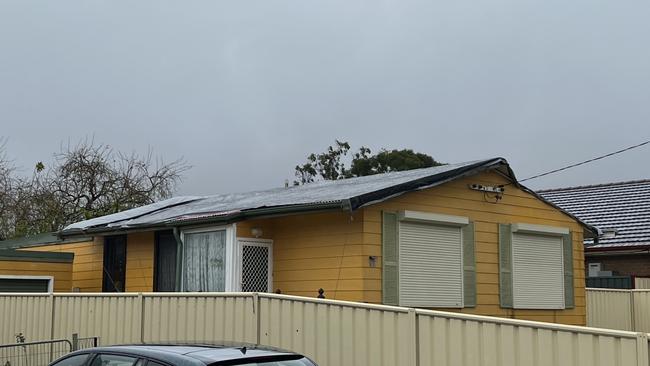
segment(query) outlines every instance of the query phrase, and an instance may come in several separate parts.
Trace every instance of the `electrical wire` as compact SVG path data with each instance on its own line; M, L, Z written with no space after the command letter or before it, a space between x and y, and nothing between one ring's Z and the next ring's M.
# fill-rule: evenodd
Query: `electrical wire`
M545 176L552 174L572 168L592 162L606 158L615 155L637 148L645 145L650 144L650 140L643 142L636 145L630 146L623 149L619 150L587 160L556 169L546 172L535 175L518 181L519 182L523 182Z

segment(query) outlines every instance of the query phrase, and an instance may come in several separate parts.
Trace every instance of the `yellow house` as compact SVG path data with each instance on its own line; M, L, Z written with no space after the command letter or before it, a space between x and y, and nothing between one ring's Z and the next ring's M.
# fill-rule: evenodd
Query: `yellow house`
M275 292L314 297L320 293L326 298L415 307L432 308L486 315L585 325L585 305L583 236L592 236L595 230L518 183L507 162L500 158L465 163L254 192L203 197L178 197L139 208L70 225L59 233L66 240L91 237L80 242L34 246L24 249L75 253L71 291L232 291Z

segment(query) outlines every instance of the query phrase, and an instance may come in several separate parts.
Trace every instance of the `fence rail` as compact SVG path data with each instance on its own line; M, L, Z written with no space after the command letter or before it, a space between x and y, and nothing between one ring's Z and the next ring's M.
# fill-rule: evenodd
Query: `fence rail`
M271 294L243 293L180 293L76 294L0 294L0 315L9 318L23 312L15 304L47 304L28 323L12 322L0 328L0 337L5 339L20 331L30 338L30 333L60 335L75 333L100 335L103 345L123 343L196 342L208 343L231 342L254 343L299 352L309 356L322 366L400 366L459 365L463 366L522 365L594 365L649 366L647 334L639 333L425 310Z

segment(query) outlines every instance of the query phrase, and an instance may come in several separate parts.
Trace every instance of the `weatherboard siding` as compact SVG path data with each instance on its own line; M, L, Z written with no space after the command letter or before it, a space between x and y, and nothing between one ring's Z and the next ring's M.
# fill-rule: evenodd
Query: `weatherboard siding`
M495 204L485 201L483 193L468 189L469 184L497 185L509 183L506 179L496 173L489 172L447 183L441 186L415 192L411 192L363 209L363 232L366 242L364 255L381 252L381 214L383 210L390 211L411 210L468 217L475 225L477 284L477 306L473 308L449 309L445 310L476 314L580 325L584 325L586 321L584 280L583 229L575 220L530 194L518 189L511 185L507 186L502 200ZM563 310L525 310L500 308L499 301L498 223L523 223L567 227L572 231L573 238L574 260L575 308ZM381 277L373 281L372 288L378 288L376 300L381 298Z
M149 292L153 291L154 255L154 244L155 240L153 231L134 233L127 235L126 258L126 277L125 284L127 292Z
M20 261L0 260L0 275L7 275L34 276L52 276L54 279L53 290L56 292L70 292L72 288L72 263L59 262L27 261Z
M364 256L365 248L362 230L362 212L358 211L353 214L341 211L288 216L271 220L274 245L273 251L274 259L274 290L279 289L282 293L301 296L316 297L320 288L324 289L324 297L331 299L370 302L377 300L373 295L375 282L370 280L380 278L380 274L377 268L369 268L367 256Z
M21 250L30 250L56 252L68 252L74 254L74 260L72 264L72 285L70 290L77 288L81 292L102 292L103 238L97 237L91 241L49 245L25 248Z

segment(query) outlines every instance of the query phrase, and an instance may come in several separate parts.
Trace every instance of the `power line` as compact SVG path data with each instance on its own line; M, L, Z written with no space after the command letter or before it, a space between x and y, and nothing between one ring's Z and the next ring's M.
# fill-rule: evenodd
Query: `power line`
M648 140L639 144L627 147L623 149L616 151L603 155L587 160L560 168L539 174L520 180L518 182L523 182L562 171L575 167L599 160L637 148L645 145L650 144L650 140Z

